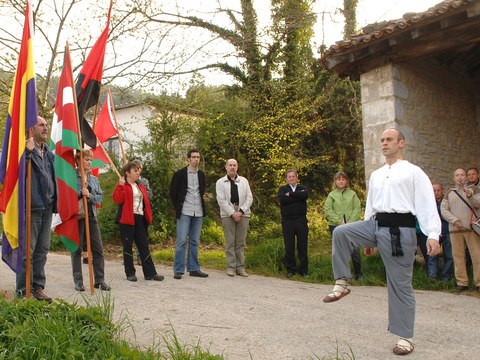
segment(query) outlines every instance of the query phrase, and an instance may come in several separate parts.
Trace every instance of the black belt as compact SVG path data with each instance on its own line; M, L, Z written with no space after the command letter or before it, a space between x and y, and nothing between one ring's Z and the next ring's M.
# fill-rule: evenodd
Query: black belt
M379 227L401 227L416 228L416 218L413 214L409 213L377 213L375 216Z
M404 255L403 251L401 247L400 236L400 227L416 228L416 218L413 214L409 213L376 213L375 218L379 227L389 227L389 230L391 237L392 256L402 256Z

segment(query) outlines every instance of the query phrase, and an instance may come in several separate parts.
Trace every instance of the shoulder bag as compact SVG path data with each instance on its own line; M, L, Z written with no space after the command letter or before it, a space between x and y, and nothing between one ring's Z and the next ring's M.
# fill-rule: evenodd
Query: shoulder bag
M476 235L480 236L480 217L477 216L472 206L455 190L454 191L460 198L470 209L471 211L470 226Z

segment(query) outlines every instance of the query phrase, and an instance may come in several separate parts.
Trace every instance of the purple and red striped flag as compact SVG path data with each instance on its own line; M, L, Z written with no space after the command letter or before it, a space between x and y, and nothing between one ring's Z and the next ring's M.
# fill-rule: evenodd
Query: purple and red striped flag
M26 164L25 143L27 131L37 123L37 113L35 70L33 52L33 41L32 37L33 29L32 21L33 21L31 6L29 1L27 1L24 26L18 63L12 88L7 117L0 167L0 182L4 185L0 194L0 210L3 214L2 253L2 258L15 273L20 270L24 253L26 230L26 195L25 191L26 185Z

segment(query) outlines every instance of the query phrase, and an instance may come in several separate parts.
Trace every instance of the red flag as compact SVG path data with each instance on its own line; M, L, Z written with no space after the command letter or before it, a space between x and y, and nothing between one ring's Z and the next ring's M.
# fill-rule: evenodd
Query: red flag
M79 246L78 219L78 206L77 175L75 169L75 165L74 150L81 149L79 141L79 136L78 121L73 90L74 85L68 45L65 54L63 70L60 77L51 134L51 145L55 150L55 170L57 179L58 193L58 212L61 223L55 226L55 231L59 236L62 242L71 252L75 252Z
M108 35L112 5L111 1L108 13L108 17L106 27L92 48L83 66L76 83L76 90L78 109L78 116L81 121L80 126L83 141L92 148L96 148L96 137L91 127L84 117L85 112L97 103L99 99L100 89L103 72L103 68L106 45Z
M3 185L0 195L0 211L4 213L3 220L2 247L2 258L16 273L20 270L24 253L26 229L26 194L25 190L26 182L26 164L25 147L26 131L37 123L37 113L36 92L32 31L32 12L30 2L27 1L24 26L17 68L12 88L5 128L5 133L0 163L0 181Z
M118 134L118 132L114 124L114 117L111 110L111 103L110 94L108 94L97 120L94 126L94 131L100 143L104 143L112 137Z

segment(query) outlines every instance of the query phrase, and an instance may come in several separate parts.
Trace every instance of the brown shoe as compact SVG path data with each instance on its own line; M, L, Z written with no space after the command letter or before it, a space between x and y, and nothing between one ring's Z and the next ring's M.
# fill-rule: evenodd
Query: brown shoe
M41 287L36 287L34 290L33 297L34 295L35 299L42 301L46 301L49 303L50 303L54 300L52 298L46 295Z
M396 355L407 355L414 351L414 346L412 342L406 339L402 338L400 338L397 343L393 349L393 353Z
M344 279L340 279L338 280L337 280L332 292L323 298L323 302L325 303L329 303L337 301L346 296L350 294L351 291L349 287L349 283L345 280Z

